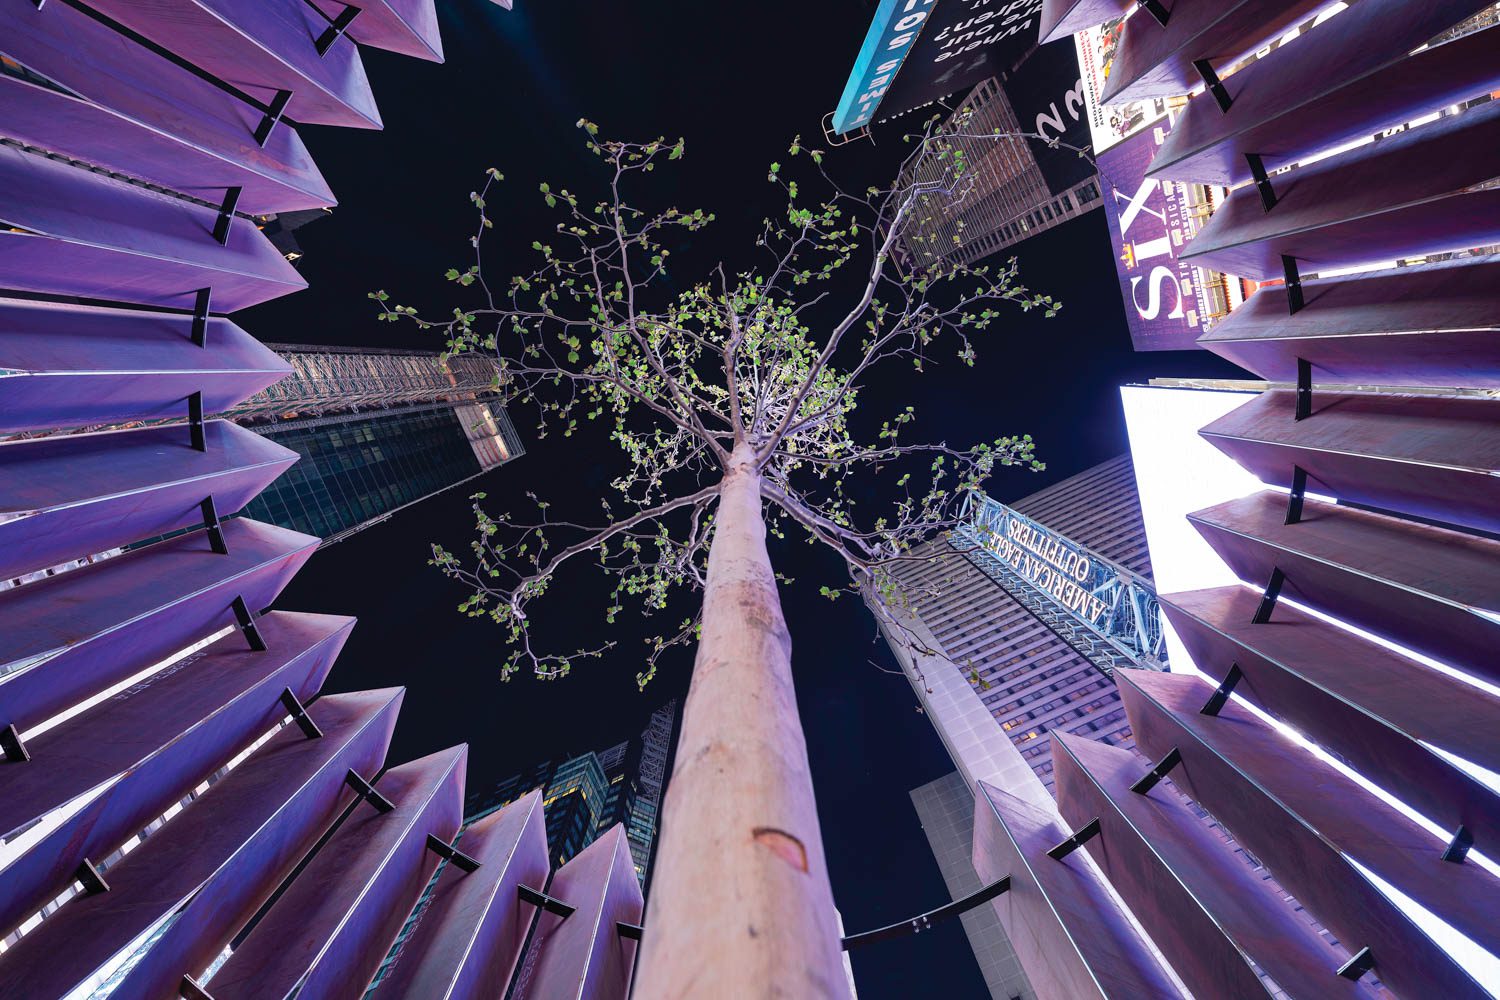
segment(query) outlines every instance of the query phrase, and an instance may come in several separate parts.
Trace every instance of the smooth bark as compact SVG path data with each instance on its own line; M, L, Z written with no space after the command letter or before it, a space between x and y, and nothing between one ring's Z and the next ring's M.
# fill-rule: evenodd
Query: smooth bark
M719 497L704 600L703 630L684 713L674 770L667 790L635 994L638 1000L739 997L848 1000L837 925L790 668L790 641L766 547L760 481L752 448L742 444L733 452Z

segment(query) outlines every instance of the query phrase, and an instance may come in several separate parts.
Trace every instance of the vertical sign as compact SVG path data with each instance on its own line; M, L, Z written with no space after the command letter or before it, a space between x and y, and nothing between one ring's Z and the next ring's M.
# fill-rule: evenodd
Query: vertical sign
M930 15L937 0L881 0L833 118L834 132L841 134L868 124Z
M1101 107L1099 98L1112 67L1116 50L1123 31L1123 19L1114 19L1074 35L1074 41L1089 117L1089 128L1096 157L1111 147L1164 118L1167 113L1167 104L1164 98Z

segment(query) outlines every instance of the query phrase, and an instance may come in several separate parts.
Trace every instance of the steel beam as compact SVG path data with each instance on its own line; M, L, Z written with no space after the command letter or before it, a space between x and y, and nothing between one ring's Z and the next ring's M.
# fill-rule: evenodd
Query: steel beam
M1307 272L1500 243L1500 188L1471 189L1493 178L1494 163L1484 151L1500 147L1500 102L1490 102L1275 177L1276 206L1268 213L1252 186L1235 190L1179 255L1194 265L1262 281L1283 276L1283 257L1292 258Z
M1388 270L1360 276L1303 282L1303 308L1290 312L1285 286L1265 286L1198 340L1199 345L1271 381L1296 381L1298 359L1308 362L1319 382L1500 388L1500 257L1491 256Z
M207 985L216 1000L302 996L334 1000L359 1000L441 859L426 846L429 834L446 843L452 840L461 825L467 746L461 745L388 770L378 781L379 791L396 805L389 813L358 807L251 931Z
M1494 652L1500 645L1500 542L1462 533L1307 499L1300 523L1285 525L1286 496L1264 492L1189 514L1189 520L1240 579L1260 585L1279 567L1285 575L1284 595L1363 629L1474 674L1500 683L1500 663Z
M192 316L0 299L0 433L146 419L185 418L187 396L202 391L206 413L222 413L289 374L291 365L225 318L208 318L205 328L205 347L191 341Z
M1075 828L1097 816L1103 829L1089 852L1195 997L1266 998L1272 993L1246 959L1253 960L1292 998L1372 997L1371 990L1334 974L1350 954L1330 945L1261 877L1212 832L1174 791L1160 787L1141 795L1131 787L1148 765L1137 755L1078 736L1053 733L1058 809Z
M285 112L297 122L379 129L381 120L355 45L345 40L319 54L315 44L328 25L326 20L307 4L258 0L170 0L146 4L133 0L91 0L89 5L206 71L267 103L280 90L293 94Z
M139 944L142 935L168 921L121 986L123 997L175 997L183 976L200 974L279 886L355 796L343 779L350 768L373 774L383 761L402 697L401 688L325 696L309 709L325 737L309 741L295 725L287 727L123 860L108 868L109 892L72 900L0 956L0 1000L29 1000L63 996Z
M203 524L202 501L211 496L220 518L234 514L297 460L297 453L226 421L211 421L204 426L206 450L192 448L185 428L179 425L99 434L51 437L0 445L0 578L9 579L134 542Z
M347 34L361 45L382 49L433 62L443 62L443 51L434 0L356 0L353 5L360 11L347 28ZM328 17L336 17L345 9L340 0L314 0L316 6Z
M1287 389L1262 393L1199 431L1201 436L1265 483L1290 487L1298 467L1317 483L1313 490L1351 502L1489 532L1500 532L1500 400L1315 391L1308 419L1294 420L1298 394Z
M629 994L637 943L616 932L619 924L640 924L644 902L622 823L617 824L557 871L547 892L576 908L567 918L549 911L541 912L514 1000L562 1000L567 997L593 1000L625 1000Z
M478 870L469 873L450 865L441 875L429 905L379 988L394 997L441 997L447 1000L486 1000L504 995L514 974L531 922L532 908L519 905L518 887L545 885L549 872L546 832L540 790L536 790L464 829L459 847L482 864Z
M219 629L236 623L230 604L241 596L252 611L266 608L317 547L317 538L238 517L223 526L229 554L212 553L207 537L201 532L180 536L0 594L0 710L22 732L102 690L145 669Z
M1082 1000L1124 997L1176 998L1182 995L1086 856L1091 847L1054 861L1046 852L1070 835L1057 811L1028 802L981 781L976 792L973 858L975 870L986 884L1009 874L1011 888L992 904L1037 995Z
M1208 98L1190 100L1169 131L1147 172L1148 176L1233 187L1253 178L1246 156L1257 155L1267 171L1275 171L1317 153L1417 119L1432 110L1458 104L1500 88L1500 67L1493 55L1500 43L1493 31L1481 31L1407 57L1411 51L1486 4L1480 0L1436 0L1415 5L1401 0L1377 0L1342 12L1334 26L1303 42L1278 48L1225 80L1233 101L1226 112ZM1315 57L1305 46L1316 45Z
M1149 17L1127 20L1113 58L1108 78L1100 96L1101 105L1126 103L1159 96L1177 96L1191 92L1203 82L1193 64L1197 60L1207 60L1224 67L1251 53L1324 5L1324 0L1174 0L1168 8L1169 16L1165 26Z
M1442 844L1403 815L1280 734L1232 700L1215 718L1197 711L1214 689L1206 681L1191 675L1128 670L1118 672L1120 692L1140 748L1153 755L1177 748L1183 762L1173 773L1173 782L1206 809L1353 953L1370 947L1379 979L1397 994L1477 998L1487 995L1452 956L1443 951L1347 859L1353 859L1489 949L1500 935L1495 909L1500 881L1476 865L1457 865L1441 862Z
M1448 830L1464 825L1481 844L1500 845L1500 796L1426 747L1433 746L1500 773L1500 697L1419 664L1285 604L1279 604L1266 624L1250 624L1258 595L1240 586L1163 596L1162 608L1198 668L1212 678L1222 678L1235 666L1242 675L1233 692L1292 727Z
M210 201L218 201L227 186L243 186L241 209L254 214L332 206L335 198L294 128L275 128L261 147L254 134L265 112L240 100L65 3L54 3L40 11L24 4L0 4L0 36L5 37L7 54L33 71L67 88L72 96L9 77L0 78L0 115L11 138Z
M1039 44L1067 39L1071 45L1071 36L1105 21L1124 16L1136 5L1134 0L1043 0L1038 37Z
M126 690L27 743L33 757L24 768L0 766L0 800L5 803L3 838L12 840L33 823L52 822L52 829L23 855L0 870L0 934L8 933L18 922L61 893L85 858L101 858L155 819L287 714L280 697L288 688L301 699L315 695L355 622L352 618L274 612L259 621L271 649L260 654L247 649L240 635L227 636L165 673Z
M0 254L0 287L192 310L200 288L212 287L214 309L229 312L302 289L307 283L253 224L232 225L222 246L213 239L217 218L216 211L9 146L0 145L0 224Z

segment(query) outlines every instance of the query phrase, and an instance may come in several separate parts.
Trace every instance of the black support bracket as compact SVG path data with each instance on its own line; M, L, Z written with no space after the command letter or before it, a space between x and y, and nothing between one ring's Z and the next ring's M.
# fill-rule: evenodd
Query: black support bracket
M1171 13L1161 4L1160 0L1136 0L1137 6L1146 11L1162 27L1166 27Z
M1096 817L1078 830L1071 836L1048 850L1047 855L1055 860L1062 860L1099 834L1101 830L1100 820Z
M280 701L307 738L312 739L321 738L324 734L307 712L306 708L291 688L286 687L280 697Z
M1294 466L1292 481L1288 499L1288 506L1284 522L1288 525L1298 524L1301 520L1304 506L1308 475L1305 469L1300 466Z
M1131 791L1138 794L1145 794L1153 788L1172 770L1181 762L1182 758L1178 748L1174 747L1141 778L1130 786Z
M276 125L283 120L286 109L293 94L291 90L280 90L264 108L264 116L254 132L254 140L260 148L265 146Z
M443 841L432 834L428 834L425 847L467 873L471 873L479 869L483 865L480 861L458 850L454 846Z
M1232 104L1232 99L1227 90L1208 59L1199 59L1193 61L1192 65L1203 81L1207 90L1214 98L1219 108L1221 113L1228 113Z
M224 535L222 523L216 509L214 498L211 494L203 500L200 505L205 527L212 550L217 554L226 555L230 552Z
M918 934L930 929L932 925L950 917L960 915L998 897L1011 888L1011 877L1007 875L963 898L946 904L913 918L873 930L847 936L841 939L841 949L848 951L884 940Z
M1246 155L1247 164L1251 172L1254 183L1261 200L1264 212L1269 213L1277 203L1277 196L1264 166L1262 157L1258 154L1251 153Z
M1232 663L1230 668L1224 679L1200 710L1200 714L1207 716L1217 716L1227 702L1234 689L1243 676L1243 672L1237 663Z
M82 884L86 894L93 895L108 892L110 887L97 868L89 859L85 858L74 875L74 879Z
M361 798L368 802L378 811L382 813L388 813L394 810L395 806L390 800L383 795L371 784L351 768L347 772L345 782L352 787Z
M1374 960L1370 949L1367 945L1358 952L1347 962L1336 971L1339 976L1352 981L1357 981L1374 968Z
M1297 314L1304 306L1303 290L1299 271L1295 258L1288 255L1280 255L1283 267L1285 286L1287 290L1289 314Z
M328 26L316 41L315 46L316 50L320 56L325 55L338 39L344 35L350 25L362 10L358 7L349 5L335 18L330 20Z
M179 987L179 993L187 1000L213 1000L212 995L199 983L193 977L185 975Z
M1294 421L1300 421L1306 419L1312 415L1312 388L1311 363L1305 359L1298 358L1297 363L1296 402L1294 413Z
M220 246L227 246L231 225L233 221L238 202L242 193L242 187L238 186L227 187L224 199L219 208L213 231L213 238Z
M206 347L208 323L211 303L211 288L206 287L198 290L196 294L194 310L192 318L191 337L193 343L200 348Z
M232 603L232 607L238 626L244 634L251 649L258 652L267 651L268 646L258 627L255 614L250 608L242 595L237 595Z
M518 896L521 901L547 911L565 919L575 913L575 907L524 884L519 884L518 889Z
M188 397L188 420L192 447L197 451L206 452L207 448L203 398L202 391L196 391Z
M20 736L14 724L7 724L0 732L0 750L4 751L4 756L11 762L25 762L31 759L30 754Z
M620 937L636 941L641 940L643 931L642 925L628 923L623 921L616 921L616 932Z
M1252 624L1264 624L1269 622L1279 597L1280 592L1285 581L1285 573L1278 567L1274 567L1263 592L1262 598L1252 619Z
M1463 864L1475 841L1473 834L1466 826L1460 825L1441 855L1441 860L1452 863Z

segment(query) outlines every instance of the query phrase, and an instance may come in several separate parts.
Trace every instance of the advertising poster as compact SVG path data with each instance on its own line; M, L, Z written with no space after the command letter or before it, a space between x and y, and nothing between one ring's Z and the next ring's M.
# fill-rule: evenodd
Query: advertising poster
M1074 35L1077 62L1081 74L1093 148L1096 157L1113 146L1162 120L1167 115L1168 107L1164 98L1103 107L1099 102L1122 32L1124 19L1115 19Z
M1058 195L1085 181L1095 173L1093 161L1076 150L1088 150L1092 142L1087 103L1075 48L1070 38L1035 48L1016 69L1003 79L1002 86L1021 130L1043 138L1029 140L1031 151L1052 195Z

